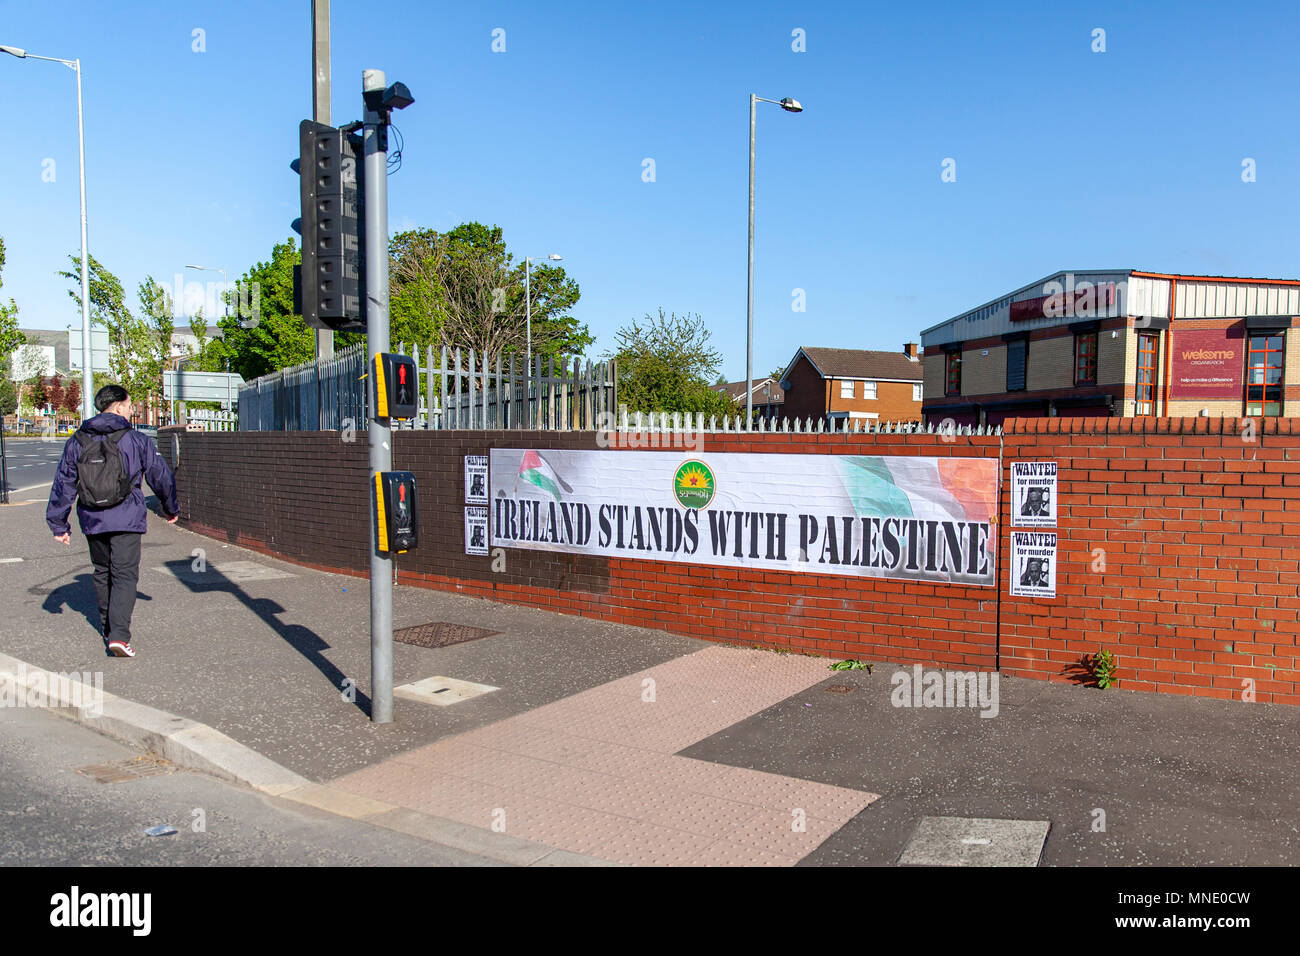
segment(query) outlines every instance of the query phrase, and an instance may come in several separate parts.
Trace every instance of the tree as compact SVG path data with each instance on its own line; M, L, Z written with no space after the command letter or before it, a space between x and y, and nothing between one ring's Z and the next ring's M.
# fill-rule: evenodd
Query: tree
M48 379L46 386L46 400L56 413L65 406L67 388L63 377L57 373Z
M172 338L175 328L174 304L166 289L158 284L150 275L138 287L138 296L146 318L147 342L148 347L142 366L143 383L145 392L141 397L156 398L160 403L162 398L162 371L170 365Z
M722 355L708 343L711 335L700 316L666 315L661 308L657 317L647 314L643 321L634 321L616 334L617 351L611 356L616 359L620 402L633 412L703 412L706 417L735 415L738 407L725 394L715 391L709 384L722 362Z
M481 355L523 355L527 347L529 310L524 262L515 263L505 244L501 228L470 221L442 234L427 228L398 233L390 242L390 314L393 340L475 349ZM586 327L567 313L581 295L577 285L561 267L539 263L531 268L531 335L533 355L580 355L595 341Z
M138 394L142 399L152 392L151 375L154 351L151 331L147 321L134 315L126 304L121 282L93 256L88 256L90 312L92 323L106 328L109 334L109 369L115 382L125 388L133 398ZM80 256L69 255L74 270L58 273L73 282L74 288L69 290L69 295L81 311Z
M26 335L18 328L18 307L11 297L7 304L0 298L0 364L7 370L9 357L11 352L27 342ZM3 270L5 263L5 248L3 238L0 238L0 288L3 288Z
M70 377L65 388L63 402L59 407L70 414L75 415L80 415L82 396L81 392L82 388L80 380L75 377Z
M15 383L5 375L0 381L0 416L6 416L14 414L18 407L18 390Z
M259 310L257 325L244 326L238 314L225 317L218 322L223 337L206 343L213 362L221 369L228 360L230 371L239 373L246 381L274 371L311 360L315 353L314 332L294 310L293 295L293 267L300 263L301 255L291 236L286 242L274 244L270 260L252 266L239 281L251 289L256 282L258 290Z
M35 375L27 383L27 400L33 409L38 410L43 409L49 402L46 377L42 375Z

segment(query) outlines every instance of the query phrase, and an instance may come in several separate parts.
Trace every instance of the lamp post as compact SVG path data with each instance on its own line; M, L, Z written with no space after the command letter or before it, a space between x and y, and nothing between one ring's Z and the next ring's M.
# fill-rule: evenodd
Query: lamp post
M91 335L89 312L87 229L82 83L80 59L70 60L33 55L20 48L9 46L0 46L0 51L24 59L28 58L61 63L75 71L77 75L78 121L80 179L81 267L82 343L83 378L82 412L85 419L93 418L93 381Z
M746 429L752 427L753 410L752 393L753 369L753 299L754 277L754 218L756 102L774 103L786 111L796 113L801 112L803 108L799 102L789 97L777 101L763 98L750 94L749 155L748 234L747 332L746 417Z
M553 253L545 257L525 257L526 275L526 356L529 368L531 368L532 359L531 354L531 304L530 273L531 261L546 259L552 261L562 261L562 256Z
M224 299L224 294L226 291L226 270L219 268L211 268L198 265L188 264L185 268L201 271L216 271L220 273L222 277L223 307L223 315L228 317L228 303Z

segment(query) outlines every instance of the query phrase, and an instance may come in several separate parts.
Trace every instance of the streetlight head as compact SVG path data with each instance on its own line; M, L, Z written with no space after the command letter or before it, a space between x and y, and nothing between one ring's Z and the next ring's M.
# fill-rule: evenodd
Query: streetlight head
M787 97L780 100L779 106L785 110L794 113L803 112L803 107L797 100Z
M548 257L549 260L554 261L562 261L562 256L558 254L550 254Z
M0 51L21 58L27 58L27 53L25 49L9 46L0 46Z
M204 270L204 267L198 265L188 264L184 267L186 268L200 270Z

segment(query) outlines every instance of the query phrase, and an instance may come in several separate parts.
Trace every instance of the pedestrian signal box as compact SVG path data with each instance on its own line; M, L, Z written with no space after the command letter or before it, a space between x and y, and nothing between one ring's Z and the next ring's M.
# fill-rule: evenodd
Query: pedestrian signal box
M412 419L417 416L419 390L415 362L411 357L393 353L375 353L372 363L371 376L374 382L374 417L378 419Z
M416 483L414 473L405 471L375 473L373 489L376 549L380 554L405 553L418 545L418 520L416 498Z

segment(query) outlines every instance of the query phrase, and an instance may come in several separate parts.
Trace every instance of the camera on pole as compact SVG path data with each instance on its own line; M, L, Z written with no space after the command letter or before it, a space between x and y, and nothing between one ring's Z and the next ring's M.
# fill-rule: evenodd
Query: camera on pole
M300 175L300 217L292 227L302 235L302 264L294 273L294 305L309 326L338 331L362 331L366 330L365 293L364 178L360 139L351 137L349 128L337 128L304 119L300 125L300 157L289 165Z

